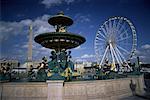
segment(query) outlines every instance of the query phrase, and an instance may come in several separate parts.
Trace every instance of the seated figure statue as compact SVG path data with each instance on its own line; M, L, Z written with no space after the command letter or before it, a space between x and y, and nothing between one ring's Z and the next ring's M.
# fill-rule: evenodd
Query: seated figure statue
M33 71L34 67L33 69L33 65L30 65L30 68L28 72L28 80L34 80L35 78L35 71Z
M47 61L46 57L43 57L42 59L42 63L39 64L38 69L37 76L37 80L41 81L45 81L47 77L46 72L47 65Z
M71 51L66 52L66 50L62 50L61 52L57 52L57 53L54 51L51 52L51 57L50 55L51 61L48 62L48 71L47 75L48 79L53 80L60 80L58 79L63 80L71 80L72 78L72 76L77 76L80 74L74 73L74 65L72 61L70 60L71 58Z
M52 51L51 54L50 59L51 57L51 61L48 62L48 70L47 75L48 79L54 80L59 79L57 80L62 79L63 79L61 75L60 77L60 73L64 70L63 69L60 64L62 61L62 59L60 59L60 54L62 53L57 53L57 55L55 51Z
M6 80L9 81L11 80L11 67L10 69L11 65L10 63L3 63L1 67L0 76L0 80L3 81L3 80L6 81Z

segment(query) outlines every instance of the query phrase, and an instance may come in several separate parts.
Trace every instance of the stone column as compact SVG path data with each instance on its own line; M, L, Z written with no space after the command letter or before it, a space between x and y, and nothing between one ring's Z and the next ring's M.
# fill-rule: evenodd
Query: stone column
M48 93L47 100L63 100L63 86L64 80L47 80L48 86Z

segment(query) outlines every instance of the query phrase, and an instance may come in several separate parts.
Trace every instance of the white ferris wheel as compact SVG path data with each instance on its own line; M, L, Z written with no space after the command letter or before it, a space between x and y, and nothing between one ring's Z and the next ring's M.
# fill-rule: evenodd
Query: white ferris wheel
M106 63L111 65L111 70L115 71L119 71L119 70L123 69L123 71L132 71L132 68L128 65L127 61L131 59L131 58L134 54L136 49L137 41L136 32L135 28L131 22L131 21L124 17L113 17L111 18L110 18L105 22L101 25L97 33L95 38L95 42L94 47L95 45L95 51L97 59L97 63L98 63L100 68L102 68ZM126 65L126 70L124 70L124 69ZM119 66L118 70L117 67L117 66Z

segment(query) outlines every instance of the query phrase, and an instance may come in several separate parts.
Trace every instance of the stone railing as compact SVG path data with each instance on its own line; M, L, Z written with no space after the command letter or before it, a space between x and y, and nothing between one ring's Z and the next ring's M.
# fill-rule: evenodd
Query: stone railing
M54 82L50 81L46 83L47 82L14 82L4 83L0 83L0 100L58 100L57 95L59 92L59 99L62 100L117 100L121 98L122 98L133 95L130 87L131 81L132 79L132 84L136 84L136 87L135 92L139 94L143 93L144 84L143 82L143 78L142 76L138 76L136 77L127 78L108 80L103 80L85 81L62 82Z

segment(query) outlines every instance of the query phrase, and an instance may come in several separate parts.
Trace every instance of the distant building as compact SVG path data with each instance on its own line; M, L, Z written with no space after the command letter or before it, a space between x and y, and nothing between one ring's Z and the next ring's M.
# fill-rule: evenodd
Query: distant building
M6 68L8 66L12 68L17 68L20 64L18 60L0 60L0 69L5 63Z
M150 74L150 64L140 64L141 70L141 72L149 72Z
M97 63L95 62L76 62L75 65L75 71L76 69L78 73L79 72L81 76L85 78L85 79L89 79L94 78L94 76L96 73L96 67Z
M75 71L76 71L82 75L84 72L84 66L83 62L76 62L75 64L74 62Z

